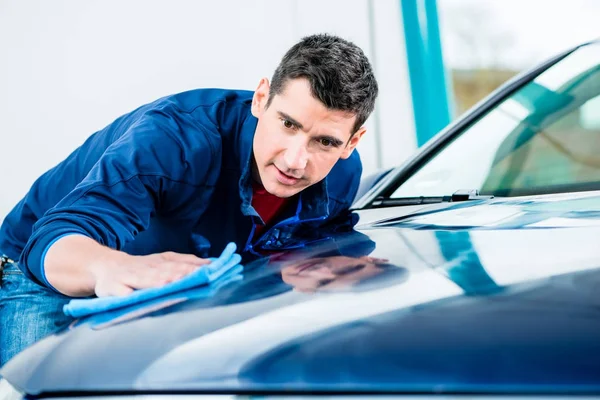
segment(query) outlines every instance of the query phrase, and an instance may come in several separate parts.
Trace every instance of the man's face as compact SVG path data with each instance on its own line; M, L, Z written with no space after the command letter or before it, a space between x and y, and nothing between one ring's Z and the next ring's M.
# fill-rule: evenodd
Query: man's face
M337 161L341 158L348 158L365 132L363 127L352 136L356 116L341 111L328 109L318 100L312 96L309 82L305 79L301 78L288 81L280 95L275 95L268 107L269 81L263 77L254 95L252 106L252 113L258 120L253 145L254 160L253 176L256 181L262 184L269 193L282 198L290 197L325 178Z
M334 256L332 257L314 258L295 263L282 268L281 272L283 281L297 290L301 292L314 292L318 290L336 289L342 287L350 286L360 281L379 274L384 270L376 264L388 261L366 256L360 257Z

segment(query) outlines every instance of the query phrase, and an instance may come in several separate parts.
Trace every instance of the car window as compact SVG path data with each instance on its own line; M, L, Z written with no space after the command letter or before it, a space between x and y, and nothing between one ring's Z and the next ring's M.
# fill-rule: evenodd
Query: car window
M486 114L440 151L395 190L391 197L442 196L451 194L461 189L478 189L480 193L498 196L512 196L600 189L600 45L588 45L577 50L547 70Z

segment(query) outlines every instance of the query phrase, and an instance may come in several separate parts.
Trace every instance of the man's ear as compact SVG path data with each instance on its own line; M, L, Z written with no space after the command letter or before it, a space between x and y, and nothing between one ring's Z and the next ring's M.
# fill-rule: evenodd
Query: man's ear
M251 111L252 115L257 118L261 115L266 106L269 96L270 85L268 79L263 77L260 81L257 88L254 93L252 102Z
M354 134L347 144L342 153L341 156L342 159L347 159L351 155L353 151L360 141L362 137L366 132L366 127L363 126Z

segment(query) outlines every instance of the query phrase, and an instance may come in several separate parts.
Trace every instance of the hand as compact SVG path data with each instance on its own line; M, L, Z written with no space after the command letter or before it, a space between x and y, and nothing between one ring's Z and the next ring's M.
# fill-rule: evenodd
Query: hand
M90 264L88 270L92 276L95 283L94 288L95 293L98 297L109 296L121 296L129 294L135 290L153 287L159 287L171 282L176 281L203 266L210 263L210 260L199 258L194 255L169 252L155 254L144 256L133 256L121 252L117 254L113 253L109 259L99 260Z

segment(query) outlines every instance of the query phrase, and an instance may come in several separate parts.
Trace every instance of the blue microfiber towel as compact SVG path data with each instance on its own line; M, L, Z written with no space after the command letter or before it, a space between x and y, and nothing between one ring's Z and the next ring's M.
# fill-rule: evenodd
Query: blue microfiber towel
M179 280L160 287L137 290L130 294L125 296L116 296L86 299L75 299L71 301L63 307L63 312L67 315L76 318L116 309L143 302L152 299L161 297L195 287L209 284L237 266L238 266L241 260L241 256L235 253L236 247L235 243L229 243L225 248L219 258L215 259L209 264L203 266L194 272Z
M174 293L120 308L97 314L88 315L77 320L71 327L76 327L82 325L88 325L92 329L96 330L101 329L142 317L149 314L158 312L173 305L189 301L193 301L211 298L220 290L233 282L239 281L243 279L243 269L242 265L238 265L209 284L198 287L194 287L183 291Z

